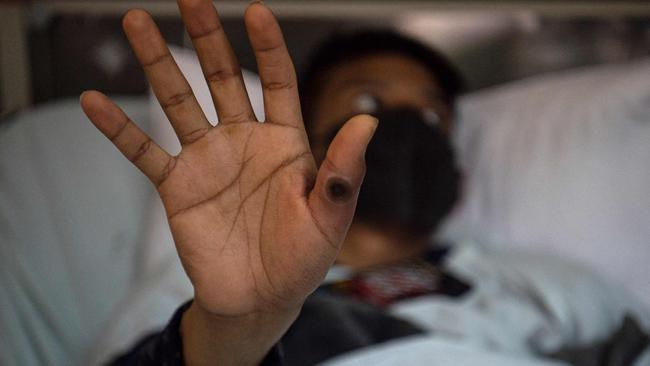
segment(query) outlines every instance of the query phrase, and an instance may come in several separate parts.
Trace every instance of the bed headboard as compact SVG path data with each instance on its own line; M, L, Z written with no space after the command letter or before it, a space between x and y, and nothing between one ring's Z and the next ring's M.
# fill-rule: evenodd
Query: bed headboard
M344 2L277 0L270 4L281 21L289 47L298 69L313 45L333 30L366 26L392 26L436 45L453 58L467 77L471 91L477 89L547 71L638 57L650 54L650 6L641 1L397 1L348 1ZM143 7L153 14L167 40L176 45L187 45L175 2L170 0L150 1L61 0L57 1L14 1L0 4L0 12L3 20L0 25L0 114L26 106L77 95L83 90L93 88L113 94L144 94L147 87L143 76L120 29L120 16L131 7ZM218 5L226 29L243 67L255 70L255 63L249 48L241 17L248 1L219 1Z

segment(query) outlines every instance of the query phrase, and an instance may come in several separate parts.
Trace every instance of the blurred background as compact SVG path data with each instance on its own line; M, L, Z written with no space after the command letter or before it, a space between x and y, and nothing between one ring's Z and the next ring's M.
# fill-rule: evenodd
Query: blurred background
M516 268L510 274L529 273L530 282L511 287L523 298L542 293L562 316L549 317L548 323L524 342L544 334L547 324L572 341L608 333L619 326L620 314L608 306L634 307L638 300L648 316L640 317L650 330L650 109L650 5L649 1L475 0L441 1L343 0L267 0L280 22L296 68L300 70L313 47L333 31L372 27L392 27L442 50L461 70L468 82L468 94L461 98L454 139L465 180L464 197L438 235L452 244L478 243L482 248L501 249L496 268ZM0 364L97 364L115 352L127 348L145 332L161 329L179 304L192 297L192 289L178 261L163 210L151 185L88 121L79 108L78 97L83 90L98 89L115 99L140 126L166 147L157 134L165 119L121 30L121 15L134 6L150 11L170 45L191 48L173 0L0 1L0 335L0 360ZM225 29L244 69L257 70L241 18L249 1L216 1ZM194 54L175 49L175 55L201 102L211 100ZM517 260L517 251L550 254L591 268L588 275L568 273L534 259L527 261ZM478 309L496 317L494 336L504 334L501 328L519 322L507 312L479 304ZM476 331L477 340L490 333L481 328ZM454 326L466 323L443 315ZM261 90L257 84L257 100L260 108ZM213 121L214 109L205 111Z
M282 24L292 56L299 70L312 45L334 30L371 26L390 26L415 36L441 49L457 63L468 79L470 91L548 71L600 63L633 59L650 54L650 7L645 1L346 1L278 0L269 2ZM167 40L172 44L188 46L188 41L177 13L175 1L105 1L95 0L73 1L0 1L0 113L4 115L24 107L76 95L87 88L99 89L111 94L139 95L147 92L145 80L120 28L120 17L128 8L141 7L150 11L158 22ZM219 8L227 31L243 66L255 71L255 63L249 48L241 16L248 1L219 1Z

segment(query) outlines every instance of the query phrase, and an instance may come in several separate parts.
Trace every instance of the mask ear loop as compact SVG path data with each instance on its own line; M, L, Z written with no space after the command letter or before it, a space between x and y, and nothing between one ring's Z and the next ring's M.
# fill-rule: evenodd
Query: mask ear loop
M434 128L438 128L441 120L439 115L436 111L431 108L425 108L421 110L421 115L425 124L426 124L430 127Z

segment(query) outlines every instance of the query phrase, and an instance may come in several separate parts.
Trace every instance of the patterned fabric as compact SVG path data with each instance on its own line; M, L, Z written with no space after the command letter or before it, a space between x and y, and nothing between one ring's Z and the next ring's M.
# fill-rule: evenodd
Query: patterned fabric
M384 307L397 301L429 294L441 294L451 296L459 296L466 292L470 287L458 279L444 272L438 264L442 257L446 254L446 250L442 249L431 253L423 258L418 258L375 267L359 272L351 278L329 284L324 287L328 290L340 294L352 297L358 300L375 306Z

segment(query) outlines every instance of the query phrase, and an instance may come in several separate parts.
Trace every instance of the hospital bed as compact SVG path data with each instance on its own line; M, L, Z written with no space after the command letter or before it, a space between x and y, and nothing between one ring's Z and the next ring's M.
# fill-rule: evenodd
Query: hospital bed
M608 278L606 286L591 278L578 278L592 294L620 297L620 306L637 313L647 328L644 310L650 302L650 221L650 60L634 36L619 56L604 54L587 62L580 57L527 64L493 79L470 75L471 92L460 101L455 141L468 181L464 199L438 235L453 242L473 242L479 252L483 247L508 253L524 250L537 251L576 261ZM154 193L147 183L84 118L75 99L65 98L83 85L78 77L75 84L53 87L45 81L28 83L38 104L4 117L0 125L0 330L0 364L83 364L100 362L142 335L163 325L180 302L191 296L191 288L175 256L168 231L159 223L165 218ZM486 20L493 7L479 1L460 4L453 2L413 2L410 8L401 2L399 9L415 9L421 15L406 13L392 24L401 30L422 37L449 28L421 20L422 11L446 11L452 18L481 23L499 35L482 42L516 47L522 32L544 33L544 26L562 35L561 28L588 24L622 22L622 36L646 34L650 11L639 2L594 4L586 1L563 5L553 2L497 3L499 22L511 22L505 31ZM106 87L131 116L153 135L162 118L141 77L124 84L111 82L133 75L128 55L121 61L95 64L84 71L108 73L124 61L122 75L94 79L92 87ZM61 37L74 23L95 22L105 16L108 25L128 4L62 2L23 9L35 24L31 41L50 31ZM323 9L320 36L328 32L342 12L341 8L313 1L314 9L290 1L277 4L277 13L293 30L315 20L315 9ZM361 2L358 13L347 11L343 21L349 26L359 21L372 26L380 15L396 11L389 2ZM165 32L180 47L185 41L172 14L173 4L162 2L148 5L156 15L169 20ZM603 308L608 315L584 336L595 338L620 323L621 308ZM428 346L464 357L486 357L483 353L443 343ZM238 38L235 18L244 5L232 1L221 8ZM461 46L445 45L447 52L464 61L466 70L472 69L471 58ZM190 73L197 70L190 51L177 50L182 66ZM58 55L58 71L45 80L60 82L67 71L64 55ZM365 355L355 355L341 363L382 359L382 348ZM120 43L109 42L117 36L104 34L104 53L120 52ZM429 340L418 339L412 344L393 344L389 347L420 347ZM553 296L543 285L544 269L540 269L541 293ZM302 48L318 39L296 39ZM639 365L650 364L650 356L646 355ZM467 35L466 46L477 40ZM494 364L505 364L496 354ZM483 73L496 70L484 65ZM461 15L468 6L473 13Z

